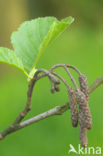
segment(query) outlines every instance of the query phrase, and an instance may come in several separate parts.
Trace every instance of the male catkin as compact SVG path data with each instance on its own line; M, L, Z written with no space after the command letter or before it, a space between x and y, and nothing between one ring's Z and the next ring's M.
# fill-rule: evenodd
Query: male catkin
M77 102L79 105L79 123L81 123L81 124L84 128L91 129L92 127L92 120L89 107L88 104L88 100L86 98L85 94L81 91L78 90L76 93Z
M73 127L77 127L78 123L78 114L77 105L76 96L74 91L73 88L69 88L69 90L68 90L70 102L69 105L71 113L71 118Z
M81 145L84 147L86 147L88 144L87 131L87 129L83 127L80 126L79 128L80 138Z
M80 88L82 92L86 95L87 100L89 100L89 91L88 80L86 76L82 74L80 74L79 77Z
M84 96L85 106L83 105L84 108L82 108L82 112L84 115L86 125L87 123L87 128L90 129L91 129L92 125L92 119L89 106L88 104L89 100L89 91L88 80L86 76L82 74L80 74L79 77L80 89L84 94L86 96L86 100Z

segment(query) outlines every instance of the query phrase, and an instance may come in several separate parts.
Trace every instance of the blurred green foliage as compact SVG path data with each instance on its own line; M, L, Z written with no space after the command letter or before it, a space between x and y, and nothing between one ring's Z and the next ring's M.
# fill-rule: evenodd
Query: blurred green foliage
M75 17L75 21L73 25L60 37L51 45L48 48L41 58L37 67L38 68L44 68L49 69L53 65L59 63L66 63L74 65L80 69L80 71L87 75L89 82L89 86L97 78L103 75L103 30L101 29L103 24L103 20L101 19L103 14L103 1L90 0L84 1L80 0L80 1L69 0L59 1L49 0L51 1L43 1L39 0L37 1L28 1L27 7L31 6L28 12L29 16L29 19L34 17L41 16L53 15L60 18L66 16L71 15ZM28 155L32 156L36 155L37 156L68 156L69 144L73 144L76 149L79 142L79 128L76 129L71 126L70 116L70 112L68 111L61 116L57 116L46 119L10 135L2 141L0 143L0 156L28 156ZM5 65L0 64L0 129L1 130L4 128L12 122L13 122L18 113L22 110L25 105L26 99L27 85L27 81L25 76L19 71ZM50 83L46 78L37 82L35 87L32 100L32 110L27 117L28 118L52 108L57 105L61 105L67 102L68 98L66 89L61 83L61 92L51 95L50 91ZM91 111L93 118L93 126L92 130L88 131L89 146L101 146L103 150L103 126L102 122L103 112L103 99L102 95L103 89L103 85L90 95L90 105ZM61 68L57 71L67 79L65 73ZM76 78L77 80L77 75L73 73ZM50 7L48 9L48 2ZM14 28L11 29L14 31ZM25 0L25 4L27 1Z
M97 27L102 25L103 27L103 22L102 18L103 12L103 2L102 0L96 1L98 0L85 0L87 1L81 0L77 1L73 0L62 0L64 1L56 0L43 0L45 1L39 0L31 1L27 0L28 4L29 12L30 17L35 18L33 17L44 16L55 16L61 19L62 18L66 16L71 15L75 18L78 25L84 24L94 28L98 28Z

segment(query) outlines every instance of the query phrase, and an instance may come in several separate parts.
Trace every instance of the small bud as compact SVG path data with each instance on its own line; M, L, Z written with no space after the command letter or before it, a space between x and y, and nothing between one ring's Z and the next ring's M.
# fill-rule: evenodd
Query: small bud
M78 123L78 114L77 105L76 96L74 91L73 88L71 88L68 90L69 94L70 101L69 105L71 112L71 118L73 127L77 127Z
M60 81L58 80L54 82L57 84L60 84Z
M56 85L55 84L55 89L58 93L60 90L60 88Z

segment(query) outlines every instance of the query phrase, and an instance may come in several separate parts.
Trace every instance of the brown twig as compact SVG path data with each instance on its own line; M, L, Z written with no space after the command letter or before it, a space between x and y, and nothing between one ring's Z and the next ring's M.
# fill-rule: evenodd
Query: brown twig
M69 106L67 105L63 105L61 106L56 106L55 108L51 109L46 112L40 114L32 118L20 123L21 124L15 125L13 128L13 125L9 126L7 129L0 133L0 138L1 140L4 139L5 135L6 137L7 135L12 133L18 130L28 126L34 123L39 122L39 121L49 117L52 116L56 115L60 115L65 112L67 111Z
M50 70L52 73L53 71L53 70L59 67L63 67L65 69L69 76L74 85L77 90L78 90L78 87L74 78L73 77L65 64L57 64L53 66Z
M66 81L58 74L54 72L52 72L52 74L58 77L64 84L67 88L68 89L70 87Z
M81 72L75 67L71 65L65 64L66 67L74 69L80 76L81 74Z
M102 84L103 84L103 77L99 77L101 78L97 78L95 82L89 87L89 93L93 92L94 90Z

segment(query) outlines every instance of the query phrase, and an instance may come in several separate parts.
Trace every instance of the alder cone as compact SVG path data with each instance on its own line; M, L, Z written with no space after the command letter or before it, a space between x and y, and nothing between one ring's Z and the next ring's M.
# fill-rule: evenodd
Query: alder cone
M74 91L73 88L71 88L68 90L69 94L70 101L69 105L71 113L71 118L73 127L77 127L78 123L78 114L77 105L76 96Z

